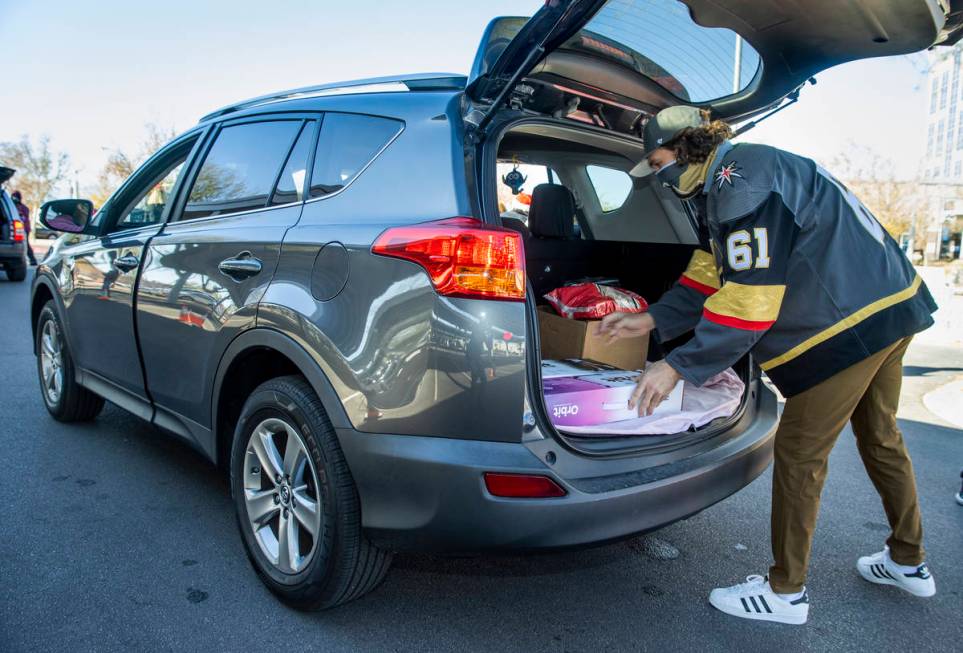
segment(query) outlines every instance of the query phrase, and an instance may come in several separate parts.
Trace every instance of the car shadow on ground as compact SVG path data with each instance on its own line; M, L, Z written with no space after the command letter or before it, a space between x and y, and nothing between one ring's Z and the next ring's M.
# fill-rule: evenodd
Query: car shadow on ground
M909 365L903 366L903 377L909 377L928 376L935 373L946 372L956 372L963 371L963 367L952 366L944 367L932 367Z
M163 524L132 521L120 513L110 521L125 540L146 536L148 542L129 554L142 561L144 578L154 579L141 590L135 581L126 591L147 605L167 606L172 624L187 619L195 622L194 643L237 642L252 633L314 632L326 650L619 650L676 649L685 640L695 649L790 650L834 650L835 632L847 632L857 615L899 624L899 619L949 618L953 602L919 604L865 583L852 573L850 557L885 536L886 524L866 478L857 494L847 494L844 475L832 472L819 526L812 582L818 589L818 621L798 629L735 620L710 608L705 597L714 584L739 581L744 573L763 572L768 561L769 472L734 497L699 515L650 535L594 548L548 553L462 557L399 553L384 583L367 597L324 613L300 613L279 604L261 584L246 560L237 534L226 474L186 443L109 404L97 421L48 434L48 446L67 442L79 460L112 451L121 456L133 479L147 477L153 489L129 500L111 494L102 501L117 505L145 503L164 517ZM928 505L925 496L944 496L959 469L943 469L919 478L928 528L940 533L953 528L958 506ZM901 420L901 427L914 433L911 448L924 442L937 448L941 462L959 452L960 430ZM900 629L883 628L884 633L859 633L867 648L912 639ZM858 464L858 455L844 432L832 466ZM84 553L82 568L103 564L91 554L82 533L70 533L68 547ZM941 580L948 589L962 582L959 572L940 563ZM931 544L934 561L950 559L945 538ZM107 596L116 582L105 585L92 576L94 596ZM860 509L857 529L845 513L849 505ZM117 609L137 618L144 609L138 604ZM156 625L159 630L142 641L155 643L168 626ZM192 641L177 629L167 633L184 642ZM189 499L191 508L177 508Z
M406 553L396 554L388 578L389 583L393 572L401 572L458 577L531 577L562 574L575 570L586 570L613 564L615 558L643 556L654 560L675 558L678 552L654 535L629 537L612 543L547 552L504 553L461 555ZM186 441L160 428L145 422L108 402L103 413L92 423L71 426L84 431L91 448L111 446L111 441L120 435L133 446L128 455L138 451L142 461L133 462L138 468L142 465L156 467L161 476L181 479L180 489L198 497L207 497L218 501L230 499L230 485L227 470L210 462L203 453ZM607 551L608 555L596 556L594 552Z

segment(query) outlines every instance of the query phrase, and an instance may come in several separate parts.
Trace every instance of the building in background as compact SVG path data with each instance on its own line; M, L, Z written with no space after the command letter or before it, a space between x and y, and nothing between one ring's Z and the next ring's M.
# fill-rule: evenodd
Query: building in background
M929 90L927 141L921 172L922 181L926 188L927 208L926 215L924 257L927 262L959 258L963 220L963 105L961 77L963 73L963 50L958 46L946 53L931 54L927 81ZM906 240L914 240L912 232Z

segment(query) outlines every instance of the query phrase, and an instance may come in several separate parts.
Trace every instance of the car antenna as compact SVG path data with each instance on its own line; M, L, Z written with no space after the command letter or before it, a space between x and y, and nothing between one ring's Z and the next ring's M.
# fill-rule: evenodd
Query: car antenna
M733 134L733 138L737 137L752 129L760 123L798 101L800 92L804 84L798 87L787 96L788 101L783 103L779 106L765 114L756 120L750 121L739 127ZM815 85L816 81L815 77L811 77L807 80L810 84Z

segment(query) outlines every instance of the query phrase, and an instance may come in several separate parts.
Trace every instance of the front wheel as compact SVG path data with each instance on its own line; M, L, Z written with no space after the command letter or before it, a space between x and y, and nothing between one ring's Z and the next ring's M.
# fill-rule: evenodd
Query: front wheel
M246 401L236 429L231 459L231 482L238 524L249 558L264 583L284 602L299 609L322 610L349 602L372 590L383 580L391 561L391 554L369 543L362 532L358 494L333 428L318 397L302 377L290 376L270 380L258 387Z
M37 366L42 395L49 413L58 421L67 422L89 421L95 418L103 408L104 400L78 384L75 377L74 365L53 300L49 300L44 306L38 319L36 348L37 352Z

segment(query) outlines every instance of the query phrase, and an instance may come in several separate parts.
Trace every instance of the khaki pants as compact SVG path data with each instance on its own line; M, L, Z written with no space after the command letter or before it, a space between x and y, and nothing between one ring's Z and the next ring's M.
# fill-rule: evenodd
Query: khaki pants
M892 559L899 564L916 565L923 563L922 529L913 468L895 419L902 381L902 359L911 338L905 338L804 392L788 399L775 437L771 529L774 563L768 574L772 588L779 593L799 592L805 583L812 539L830 452L846 423L851 421L862 461L882 501L892 532L887 541Z

